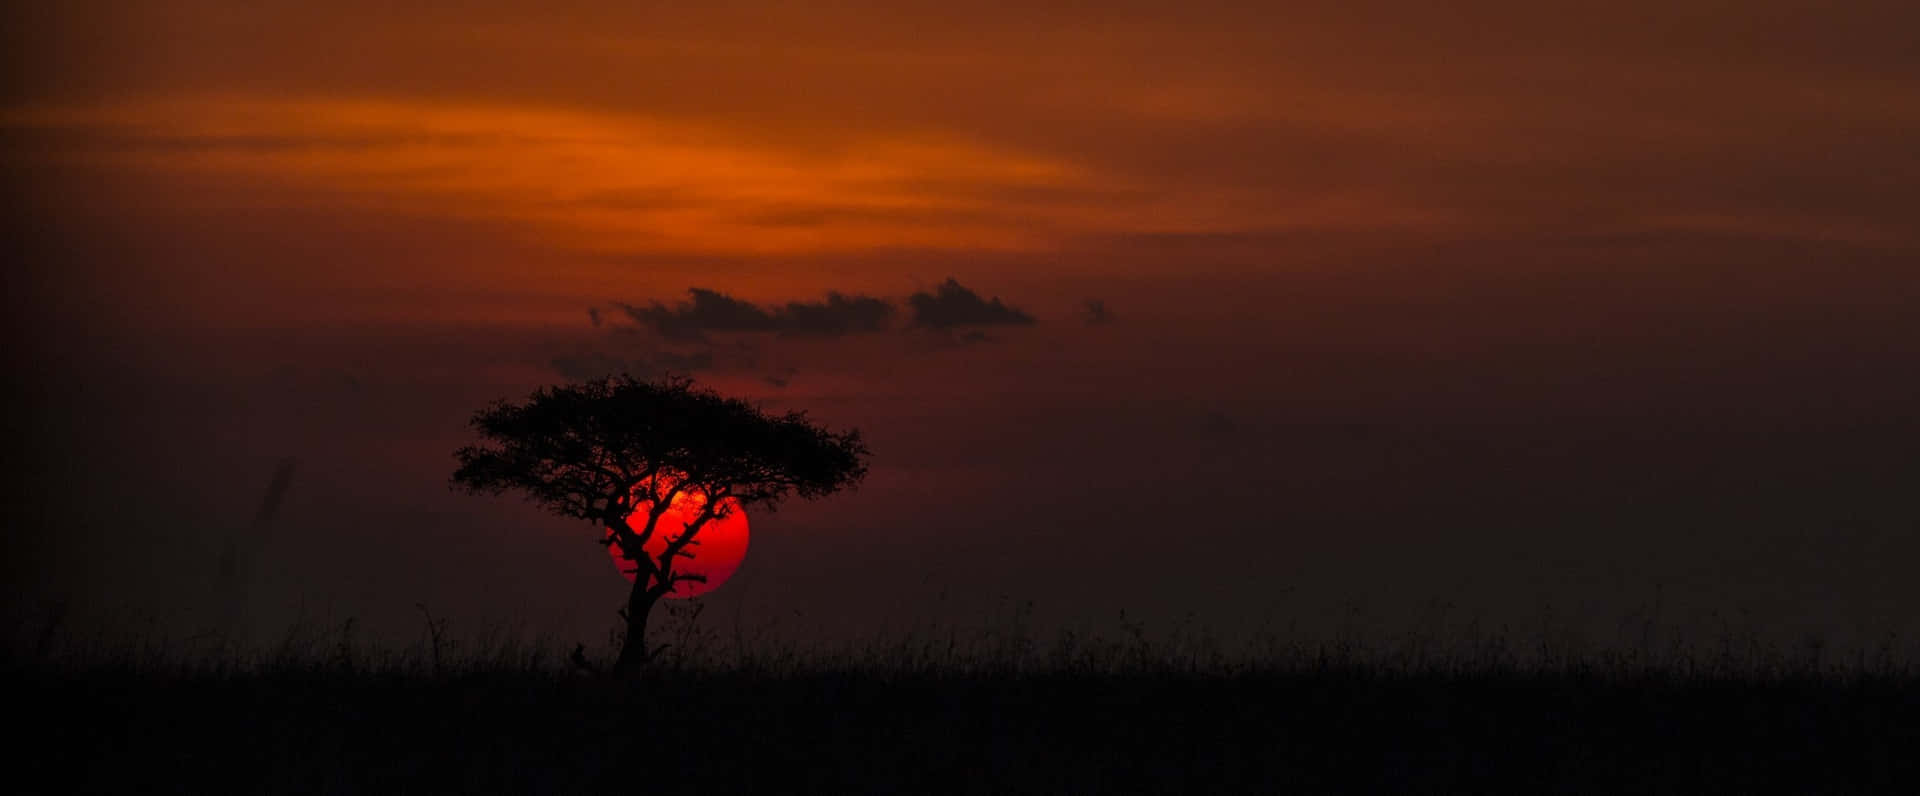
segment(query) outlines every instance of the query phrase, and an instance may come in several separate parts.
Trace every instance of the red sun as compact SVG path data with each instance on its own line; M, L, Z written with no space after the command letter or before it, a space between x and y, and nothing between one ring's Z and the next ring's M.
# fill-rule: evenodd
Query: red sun
M736 499L728 498L724 503L724 516L708 520L698 531L693 544L686 548L694 557L680 557L673 566L677 573L705 575L706 582L680 581L666 597L677 599L695 597L716 589L730 578L742 562L747 550L749 534L746 513ZM645 554L656 560L663 551L669 539L679 535L688 523L698 517L705 505L705 496L681 494L676 496L657 522L655 533L643 547ZM617 542L609 542L607 548L619 572L630 582L635 580L635 564L627 560Z

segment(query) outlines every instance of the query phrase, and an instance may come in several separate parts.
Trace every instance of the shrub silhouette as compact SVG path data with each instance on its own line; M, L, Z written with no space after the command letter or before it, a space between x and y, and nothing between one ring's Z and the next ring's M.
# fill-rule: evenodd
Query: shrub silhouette
M684 581L704 582L705 576L675 570L679 558L694 558L700 530L710 521L725 517L734 505L773 507L789 496L812 500L857 484L865 476L868 451L856 429L839 434L811 424L802 411L770 415L745 402L694 386L690 379L671 377L653 382L623 375L536 390L524 403L499 402L475 413L470 422L483 443L458 449L452 486L476 494L499 494L513 489L560 516L591 521L607 530L600 543L615 543L637 572L623 612L627 633L615 665L616 672L633 672L651 656L645 638L648 615L656 602ZM700 510L680 527L659 527L675 498L690 498ZM659 533L666 542L655 557L644 546Z

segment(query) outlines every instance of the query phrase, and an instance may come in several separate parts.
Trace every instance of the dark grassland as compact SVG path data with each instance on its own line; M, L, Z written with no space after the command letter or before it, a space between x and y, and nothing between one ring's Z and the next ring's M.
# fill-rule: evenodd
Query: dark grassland
M1569 655L1494 639L1373 651L1348 644L1281 643L1230 655L1186 642L1062 637L1049 645L993 633L970 638L920 631L868 647L807 650L768 644L668 654L640 680L619 682L579 667L555 644L435 638L396 652L355 645L350 625L249 653L156 645L89 650L32 633L7 656L9 724L24 737L10 743L10 788L28 792L143 793L1105 793L1109 792L1398 793L1920 793L1920 671L1883 653L1834 661L1815 646L1782 650L1749 643Z

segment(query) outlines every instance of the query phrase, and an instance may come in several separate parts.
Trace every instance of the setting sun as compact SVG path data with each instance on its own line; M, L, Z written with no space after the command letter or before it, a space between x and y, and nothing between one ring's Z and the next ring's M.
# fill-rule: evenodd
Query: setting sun
M688 550L693 556L676 561L675 571L706 576L706 582L682 581L664 596L675 599L696 597L716 589L728 580L742 562L747 550L749 532L746 514L738 501L729 498L723 506L723 513L700 527ZM670 539L680 534L689 523L699 516L705 505L704 495L682 493L675 496L666 512L660 517L655 534L648 540L644 548L646 555L656 558L663 552ZM606 547L617 568L629 582L635 579L635 568L618 544L610 539ZM635 491L643 493L645 485ZM635 519L636 527L642 520Z

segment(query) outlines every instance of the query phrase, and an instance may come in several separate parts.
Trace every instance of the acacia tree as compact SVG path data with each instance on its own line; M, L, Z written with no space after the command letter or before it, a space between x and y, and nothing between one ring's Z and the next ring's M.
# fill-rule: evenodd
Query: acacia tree
M604 529L600 544L613 544L637 571L623 611L627 632L614 669L629 673L651 657L645 638L648 615L656 602L685 581L705 582L705 576L677 570L675 564L694 557L700 531L709 521L724 518L733 505L772 508L788 497L818 498L855 485L865 476L868 450L856 429L839 434L811 424L803 413L768 414L745 402L694 386L690 379L641 380L625 375L539 389L523 402L500 401L475 413L470 422L482 443L459 449L451 486L475 494L497 495L512 489L560 516L589 521ZM700 509L684 522L662 521L677 498L690 498ZM658 535L665 543L650 557L645 546Z

